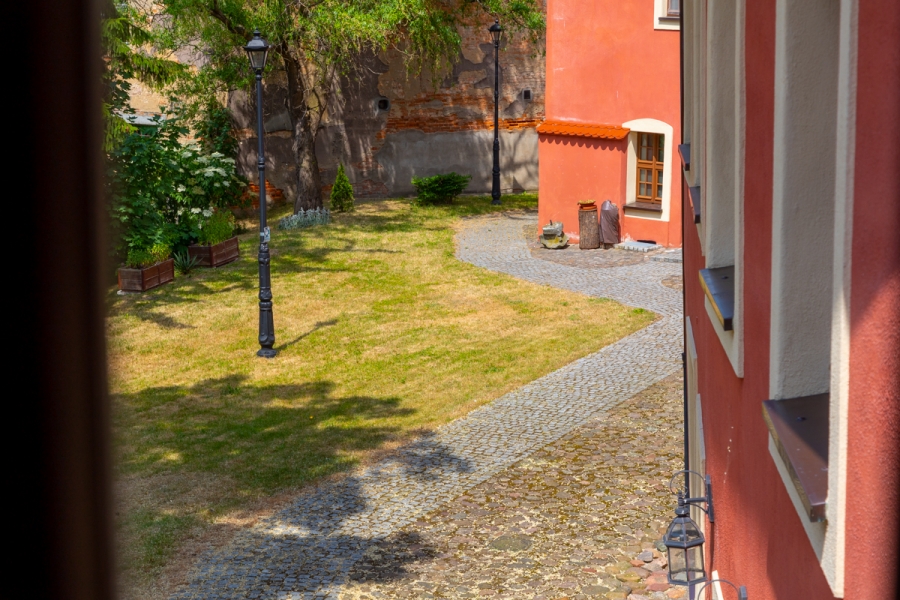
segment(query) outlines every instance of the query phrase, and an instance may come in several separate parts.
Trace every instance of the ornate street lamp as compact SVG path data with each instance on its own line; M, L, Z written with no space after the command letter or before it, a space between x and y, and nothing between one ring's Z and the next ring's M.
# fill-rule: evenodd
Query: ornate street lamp
M702 592L705 587L714 583L725 583L731 586L738 593L738 600L748 600L748 593L745 586L740 586L739 588L729 581L721 579L716 579L705 583L698 588L695 593L695 598L701 598L700 592Z
M260 31L255 29L253 38L244 48L247 53L251 67L256 73L257 105L258 157L260 226L260 241L258 257L259 269L259 341L261 348L257 353L258 357L272 358L278 353L274 348L275 337L270 272L270 256L268 244L270 240L270 231L267 225L267 212L265 188L265 163L263 117L262 76L270 46L261 36Z
M493 153L492 188L492 205L501 205L500 178L500 171L499 156L500 148L498 124L499 116L498 104L499 102L499 48L502 30L498 20L496 20L488 29L491 35L494 47L495 69L494 96L494 130Z
M678 503L675 511L676 515L662 540L667 548L669 569L668 580L671 585L690 586L707 581L703 548L705 538L696 522L690 516L690 506L705 502L706 508L696 506L708 514L710 522L714 521L710 478L707 475L704 481L706 490L706 497L688 498L686 490L673 490L671 485L681 473L693 474L704 479L698 473L691 471L679 471L672 478L669 485L672 492L677 493Z

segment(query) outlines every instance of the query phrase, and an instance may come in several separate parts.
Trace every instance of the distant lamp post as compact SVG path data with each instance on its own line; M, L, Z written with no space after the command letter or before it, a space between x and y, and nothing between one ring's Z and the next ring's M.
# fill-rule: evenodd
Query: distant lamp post
M258 257L259 269L259 339L260 349L257 353L258 357L272 358L278 353L274 348L275 338L270 272L270 256L268 244L270 239L270 231L267 225L267 207L265 189L265 163L263 117L262 76L270 46L262 37L259 30L255 30L252 39L244 48L247 53L251 67L256 73L259 192L260 226L260 241Z
M701 598L700 592L702 592L705 587L713 583L725 583L732 587L737 593L738 600L749 600L748 592L745 586L740 586L739 588L729 581L721 579L716 579L705 583L698 588L695 593L695 598Z
M705 538L698 525L690 516L690 506L705 502L706 508L696 506L707 513L711 523L714 519L710 479L708 475L705 479L697 473L692 471L680 471L675 474L670 482L670 491L673 482L682 473L694 474L704 480L706 493L705 497L693 498L686 497L687 491L672 491L677 494L678 502L675 512L675 516L662 540L667 548L669 570L668 580L671 585L691 586L707 581L703 548Z
M495 21L488 29L491 35L494 47L495 71L494 94L494 130L493 153L492 188L492 205L501 205L500 178L500 165L499 158L500 148L498 122L499 118L499 49L502 32L502 28L499 23L499 19Z

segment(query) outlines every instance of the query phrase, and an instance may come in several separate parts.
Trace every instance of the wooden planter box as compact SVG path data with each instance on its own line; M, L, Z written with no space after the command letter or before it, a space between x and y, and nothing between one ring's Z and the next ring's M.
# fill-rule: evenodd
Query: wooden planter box
M122 267L118 269L118 281L120 290L128 292L144 292L160 286L174 280L174 259L169 259L152 266L141 268L132 268Z
M239 246L238 239L236 236L215 245L192 245L188 247L188 252L190 257L196 257L199 261L197 266L214 267L218 267L234 261L239 257Z

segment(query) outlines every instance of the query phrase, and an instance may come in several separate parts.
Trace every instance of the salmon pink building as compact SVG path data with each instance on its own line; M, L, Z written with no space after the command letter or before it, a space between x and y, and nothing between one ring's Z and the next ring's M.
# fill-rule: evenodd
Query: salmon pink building
M691 469L711 478L715 522L696 510L692 517L705 528L705 572L746 587L751 600L872 600L898 597L898 533L900 525L900 112L900 3L895 0L683 0L683 132L680 147L683 190L687 459ZM598 64L596 80L608 79ZM640 76L652 71L647 60Z
M654 241L664 246L681 246L681 191L676 149L680 136L679 27L679 0L547 0L545 121L539 126L539 224L562 221L567 235L578 240L578 201L594 199L599 207L607 198L619 207L622 239Z

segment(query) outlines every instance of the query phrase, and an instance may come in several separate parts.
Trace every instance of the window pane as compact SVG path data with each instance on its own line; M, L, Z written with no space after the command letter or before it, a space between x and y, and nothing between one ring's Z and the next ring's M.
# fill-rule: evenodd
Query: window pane
M660 183L660 185L657 185L657 191L656 198L661 200L662 199L663 191L663 187Z
M650 138L649 134L640 134L640 145L643 146L650 146L651 144Z
M667 14L670 16L674 16L680 14L680 0L668 0L667 9Z
M650 182L651 180L651 171L647 169L641 169L640 172L640 181L643 182Z
M649 186L647 184L641 183L639 187L639 196L645 197L649 197L649 192L648 188Z
M657 161L661 163L664 162L664 144L660 144L658 149L657 152Z
M641 147L640 154L640 160L648 161L652 160L652 148L648 147Z

